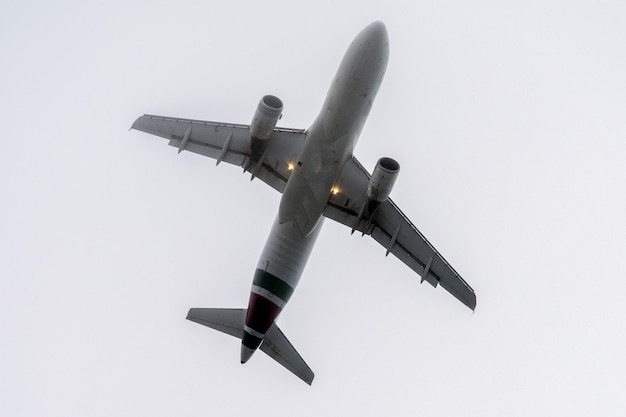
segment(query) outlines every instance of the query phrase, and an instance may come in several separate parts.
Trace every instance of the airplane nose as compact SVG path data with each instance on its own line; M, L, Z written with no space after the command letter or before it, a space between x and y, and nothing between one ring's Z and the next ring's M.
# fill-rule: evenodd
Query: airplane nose
M388 33L385 24L381 21L375 21L368 25L355 40L359 43L363 42L364 44L368 44L375 51L377 55L388 56L389 42Z
M255 351L255 349L253 349L249 348L242 343L241 347L241 351L240 355L241 361L242 364L246 363L251 357Z
M385 24L381 21L373 21L366 29L367 33L368 32L373 36L379 37L382 38L388 38L388 35L387 30Z

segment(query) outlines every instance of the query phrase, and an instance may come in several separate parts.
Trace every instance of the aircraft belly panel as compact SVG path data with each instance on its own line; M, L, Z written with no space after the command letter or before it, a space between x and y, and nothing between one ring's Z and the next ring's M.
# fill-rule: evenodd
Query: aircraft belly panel
M308 236L304 236L294 222L280 223L277 218L274 223L267 241L258 262L251 289L245 323L249 330L245 330L249 335L244 337L244 341L248 341L246 348L254 350L260 345L263 336L274 322L292 295L299 281L321 228L322 220L318 225ZM251 336L252 332L256 334Z
M272 275L283 281L292 288L296 287L303 272L324 220L321 220L311 234L305 237L301 233L298 227L292 222L280 223L277 218L274 223L257 265L257 269L263 271Z

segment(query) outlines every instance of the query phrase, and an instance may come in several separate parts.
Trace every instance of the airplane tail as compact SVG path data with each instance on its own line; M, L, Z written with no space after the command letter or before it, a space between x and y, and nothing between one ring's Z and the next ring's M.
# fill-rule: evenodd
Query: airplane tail
M260 349L265 353L308 384L311 385L315 374L305 362L275 323L274 322L264 336ZM199 308L193 308L188 311L187 319L230 335L241 339L243 335L243 328L247 310L241 309Z

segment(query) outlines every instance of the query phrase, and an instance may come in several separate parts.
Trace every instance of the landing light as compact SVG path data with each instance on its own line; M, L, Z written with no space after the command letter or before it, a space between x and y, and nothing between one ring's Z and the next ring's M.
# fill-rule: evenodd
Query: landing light
M338 187L336 186L331 189L331 193L334 195L337 195L340 191Z
M289 171L293 171L294 169L294 165L293 163L289 163L288 165L288 169Z

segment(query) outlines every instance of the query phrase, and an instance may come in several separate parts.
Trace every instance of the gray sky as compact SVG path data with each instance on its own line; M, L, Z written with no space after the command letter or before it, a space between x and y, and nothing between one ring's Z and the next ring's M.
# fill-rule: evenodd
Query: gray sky
M3 130L0 155L0 335L0 416L77 416L318 415L623 416L626 408L623 391L626 386L626 268L622 257L626 244L626 46L625 3L617 1L524 1L382 2L219 2L120 2L107 5L5 2L0 19L0 120ZM189 307L245 307L253 272L278 206L280 194L236 169L187 152L179 155L161 139L127 129L143 113L248 123L260 96L271 92L285 102L283 127L308 127L318 112L341 57L353 37L372 20L384 20L389 31L391 54L386 76L355 153L370 170L379 156L394 156L403 167L392 198L478 293L475 315L443 290L419 284L419 278L368 237L351 236L347 228L327 221L298 289L278 323L317 375L310 388L263 354L257 354L246 366L239 365L239 341L183 319Z

